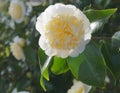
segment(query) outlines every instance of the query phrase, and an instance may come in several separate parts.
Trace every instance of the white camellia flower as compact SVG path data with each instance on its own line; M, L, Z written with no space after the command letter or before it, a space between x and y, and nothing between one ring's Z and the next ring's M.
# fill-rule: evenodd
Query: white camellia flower
M66 92L69 93L89 93L89 92L91 88L92 87L81 82L74 79L73 82L73 86Z
M39 44L42 49L46 51L44 52L49 56L53 56L55 55L59 57L65 58L69 56L74 57L78 56L78 55L84 51L86 44L90 41L91 37L91 32L90 23L88 19L83 13L83 12L76 8L75 6L71 5L66 5L58 3L59 4L51 5L42 13L41 14L37 19L36 25L36 29L40 32L41 36L39 40Z
M31 93L26 91L17 92L17 88L16 88L10 93Z
M21 23L23 21L25 14L26 10L25 6L23 2L23 0L11 0L11 2L9 8L9 13L14 20L18 23Z
M17 60L20 60L25 61L25 58L24 53L22 47L26 46L25 45L25 40L21 38L20 38L17 36L16 36L13 41L15 42L11 43L10 44L10 48L13 55Z

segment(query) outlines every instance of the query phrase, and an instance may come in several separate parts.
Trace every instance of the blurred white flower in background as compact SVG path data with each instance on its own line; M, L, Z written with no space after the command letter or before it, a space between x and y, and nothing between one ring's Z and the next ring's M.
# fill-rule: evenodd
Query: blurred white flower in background
M26 11L26 10L23 0L11 0L9 8L9 13L12 18L12 19L16 21L16 23L21 23L23 21Z
M38 30L41 35L40 39L39 40L39 44L40 46L45 52L48 56L55 56L55 55L59 57L65 58L69 56L74 57L78 56L78 55L84 51L86 44L90 41L91 37L91 32L90 23L88 19L83 13L83 12L76 8L75 6L71 5L66 5L58 3L59 4L51 5L42 13L41 14L37 19L36 25L36 29Z
M69 93L89 93L89 92L92 87L81 82L74 79L73 82L73 86L66 92Z
M25 47L25 40L22 38L18 38L20 37L16 36L13 41L13 43L10 43L10 48L13 55L17 60L20 60L25 61L25 56L23 50L24 45Z
M17 88L13 89L14 90L10 93L31 93L26 91L17 92Z
M24 47L26 42L25 41L24 39L19 37L20 36L16 36L13 40L15 44L16 43L20 45L20 47Z

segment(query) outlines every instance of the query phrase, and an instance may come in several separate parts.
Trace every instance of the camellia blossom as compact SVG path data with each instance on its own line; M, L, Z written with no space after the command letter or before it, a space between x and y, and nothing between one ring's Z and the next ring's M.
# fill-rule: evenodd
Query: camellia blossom
M25 15L26 9L24 4L22 0L12 0L9 7L9 13L14 20L18 23L21 23L23 20Z
M14 90L10 93L31 93L26 91L17 92L17 88L13 89Z
M59 4L51 5L42 13L41 14L37 19L36 25L36 29L40 32L41 36L39 40L39 44L42 49L46 51L44 52L49 56L55 56L55 55L59 57L65 58L69 56L74 57L78 56L78 55L84 51L86 44L90 41L91 37L91 32L90 23L88 19L83 13L83 12L79 10L79 9L72 5L66 5L58 3Z
M24 61L25 59L24 53L22 48L25 46L25 40L21 38L20 38L17 36L16 36L13 41L15 42L11 43L10 44L10 48L13 55L17 60L21 60Z
M88 93L90 90L91 88L92 87L81 82L74 79L73 82L73 86L66 92L69 93Z

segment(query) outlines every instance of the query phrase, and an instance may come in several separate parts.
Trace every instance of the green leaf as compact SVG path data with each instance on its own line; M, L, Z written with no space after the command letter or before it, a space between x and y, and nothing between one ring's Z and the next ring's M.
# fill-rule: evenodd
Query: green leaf
M43 66L48 56L46 55L44 51L40 48L38 50L38 54L39 58L38 56L40 63L40 65Z
M41 75L47 80L49 80L49 71L48 70L50 63L52 57L48 57L46 61L45 62L45 63L41 69Z
M112 37L112 47L116 48L120 48L120 31L116 32Z
M108 19L102 19L95 22L93 22L90 24L92 31L92 33L94 33L100 30L102 30L105 24L106 22L107 24Z
M84 12L90 21L91 23L91 28L93 33L99 30L100 29L102 29L105 23L108 21L109 17L115 13L117 9L115 8L116 9L112 9L98 10L88 10Z
M52 57L48 57L47 61L46 59L44 66L43 64L43 67L41 67L41 72L40 83L42 87L44 90L45 92L46 90L46 88L44 82L44 78L49 81L49 71L48 70L50 63Z
M68 58L68 64L70 68L70 70L71 70L73 75L78 79L79 77L79 68L82 62L84 61L85 57L83 53L77 57L72 58Z
M112 55L112 62L111 66L112 68L111 69L117 81L119 79L120 75L120 51L117 49L113 49L112 52L113 50Z
M62 74L68 71L67 59L63 59L58 57L54 57L54 61L52 66L51 69L52 72L57 75Z
M40 49L39 48L38 53L39 63L41 71L41 75L46 79L49 80L49 74L48 70L50 61L51 61L51 57L45 56L47 55L43 52L45 51L43 51ZM47 59L47 57L48 57L48 58Z
M49 77L48 66L44 69L43 68L41 74L45 79L49 80Z
M44 91L46 91L46 86L45 88L44 79L42 75L40 78L40 84Z
M90 22L94 22L105 18L108 18L112 15L117 11L117 8L113 8L115 9L111 9L99 10L88 10L84 11L85 15L87 16L90 21Z
M46 79L43 79L45 78L41 76L40 79L40 84L43 89L45 92L46 93L46 91L50 91L53 90L54 87L53 86L51 83L51 82L46 81Z
M118 48L114 48L111 46L111 42L107 41L105 42L104 43L104 44L102 48L102 52L105 59L106 65L107 65L109 69L112 73L116 80L119 79L120 73L120 52Z
M106 72L105 74L105 68L106 70L104 59L101 52L100 51L100 47L91 42L91 44L90 42L88 46L87 44L86 50L81 54L78 57L74 58L69 58L68 60L68 64L70 68L71 71L76 78L89 85L97 86L100 87L104 87L104 80L105 76Z
M27 46L27 47L24 48L25 58L26 58L26 62L28 65L32 65L31 64L35 66L37 63L35 62L37 62L36 58L37 50L32 49L32 48Z
M45 52L40 49L38 51L38 55L39 63L41 71L40 83L42 87L44 90L45 91L46 91L46 87L45 86L43 78L44 80L44 78L49 81L49 68L50 62L52 57L45 56L47 55L44 53ZM48 58L47 59L47 57L48 57Z

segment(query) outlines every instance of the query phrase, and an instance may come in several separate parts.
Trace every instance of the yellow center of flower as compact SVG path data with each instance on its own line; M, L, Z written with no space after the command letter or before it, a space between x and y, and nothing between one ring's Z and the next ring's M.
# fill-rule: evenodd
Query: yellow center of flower
M81 90L77 91L77 93L83 93L83 89L79 89Z
M64 50L68 49L69 50L74 48L80 43L81 37L82 37L84 32L83 27L83 21L81 20L77 20L79 19L74 16L62 16L58 15L60 16L56 16L51 19L46 26L45 30L46 32L46 36L52 48L59 49L64 49L62 50L66 49Z
M10 6L10 8L9 12L12 18L16 20L20 19L22 15L23 9L22 11L22 6L20 4L16 3L12 3Z
M84 92L87 88L88 87L84 86L78 90L77 93L83 93L83 90Z

